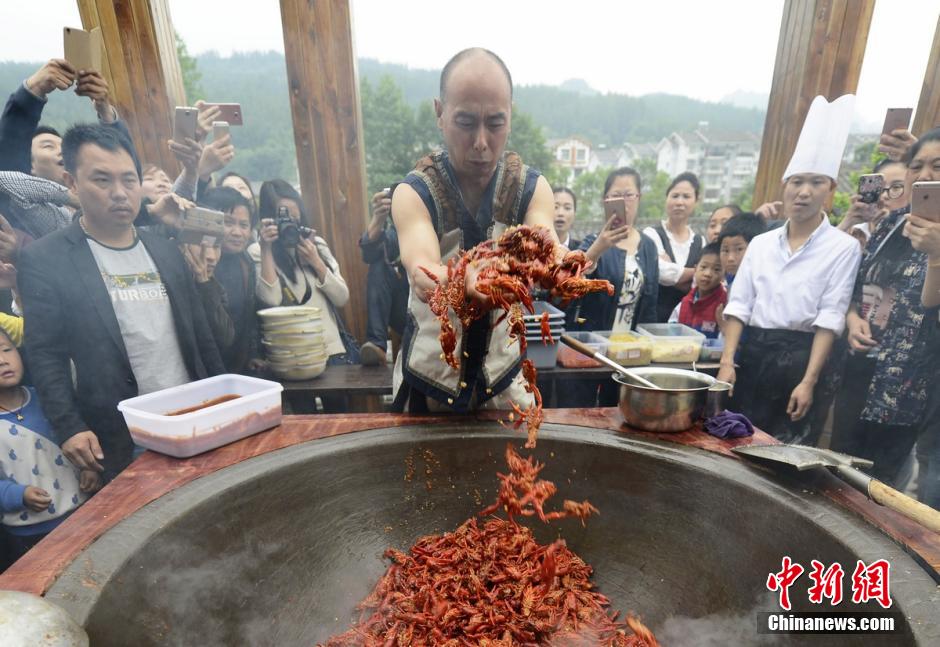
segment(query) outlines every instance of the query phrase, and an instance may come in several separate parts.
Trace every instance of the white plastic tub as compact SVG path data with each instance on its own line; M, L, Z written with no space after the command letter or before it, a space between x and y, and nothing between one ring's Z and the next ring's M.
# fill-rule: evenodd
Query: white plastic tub
M208 451L278 425L282 418L281 395L282 387L279 383L241 375L225 374L121 401L117 408L123 415L133 439L137 445L171 456L184 458ZM202 405L216 399L233 395L240 397L178 415L166 415L172 412Z

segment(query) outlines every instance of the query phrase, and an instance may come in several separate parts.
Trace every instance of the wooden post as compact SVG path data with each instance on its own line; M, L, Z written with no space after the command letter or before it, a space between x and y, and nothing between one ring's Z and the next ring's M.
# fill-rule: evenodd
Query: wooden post
M172 176L179 170L178 162L166 146L173 133L173 110L176 105L185 105L185 95L175 44L175 37L170 20L168 0L78 0L78 6L84 29L101 27L105 53L102 72L109 84L113 103L127 124L142 162L158 164Z
M940 17L938 21L929 57L921 92L912 126L912 133L919 137L927 131L940 125Z
M350 290L350 300L346 310L346 323L361 342L364 338L366 318L366 283L367 267L362 261L357 243L366 225L369 207L365 186L365 170L362 121L359 100L357 67L353 42L349 0L280 0L286 59L297 158L302 194L314 228L328 241Z
M787 0L783 13L773 78L764 130L753 201L754 207L768 201L779 199L782 175L793 152L810 105L815 96L822 95L831 101L846 93L854 93L857 87L875 2L871 0Z

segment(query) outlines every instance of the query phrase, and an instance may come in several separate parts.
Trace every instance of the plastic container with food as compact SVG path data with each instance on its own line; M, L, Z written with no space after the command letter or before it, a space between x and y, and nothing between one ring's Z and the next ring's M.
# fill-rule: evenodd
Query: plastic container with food
M623 366L644 366L650 364L652 360L652 343L647 336L632 332L599 331L594 334L607 338L608 342L606 350L607 357Z
M528 359L532 361L536 368L551 368L555 366L559 348L559 343L547 344L543 343L539 336L527 336L527 351L526 355Z
M137 445L171 456L183 458L205 452L279 425L282 417L281 398L282 387L279 383L241 375L224 374L122 401L118 405L118 409L123 415L133 440Z
M706 338L704 341L700 357L700 361L716 362L720 361L724 346L724 339L710 339Z
M586 368L603 366L601 362L593 358L587 356L564 344L559 344L557 361L559 365L569 368ZM568 333L569 336L591 348L595 352L605 354L608 343L606 338L593 332L583 331Z
M692 328L678 323L654 323L637 325L637 332L650 338L652 345L652 363L690 363L698 360L705 340L705 336Z

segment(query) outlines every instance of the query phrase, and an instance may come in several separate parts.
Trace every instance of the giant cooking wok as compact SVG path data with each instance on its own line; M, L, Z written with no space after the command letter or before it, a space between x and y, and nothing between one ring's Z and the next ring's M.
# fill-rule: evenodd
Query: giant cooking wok
M381 554L389 546L406 549L421 535L450 530L494 499L495 471L504 469L503 452L508 440L521 445L521 437L489 421L377 429L303 443L246 460L184 485L130 515L76 556L45 594L85 626L95 647L163 645L311 645L347 628L355 604L367 594L387 566ZM756 610L775 610L775 598L764 588L768 573L778 571L784 554L808 567L811 559L840 564L850 572L856 561L890 560L894 609L901 612L904 634L889 636L789 636L774 644L849 645L936 645L940 639L937 586L925 569L881 532L826 499L764 477L742 463L693 448L630 437L611 431L545 424L535 454L548 464L542 475L558 484L561 498L590 499L602 512L585 526L569 519L547 528L533 523L542 542L562 535L572 549L595 567L595 581L616 608L636 612L653 630L686 632L691 645L696 632L741 630L737 639L727 636L727 644L746 644L740 636L756 636ZM793 588L794 611L811 610L803 584ZM844 602L840 610L879 611L879 606L857 606Z

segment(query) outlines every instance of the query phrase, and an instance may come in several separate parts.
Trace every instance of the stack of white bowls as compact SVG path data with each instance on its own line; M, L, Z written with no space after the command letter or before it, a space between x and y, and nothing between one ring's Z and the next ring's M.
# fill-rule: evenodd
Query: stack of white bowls
M325 370L328 357L323 333L322 313L319 308L303 306L269 308L257 311L261 321L262 339L266 357L274 374L281 380L303 380L315 378Z

